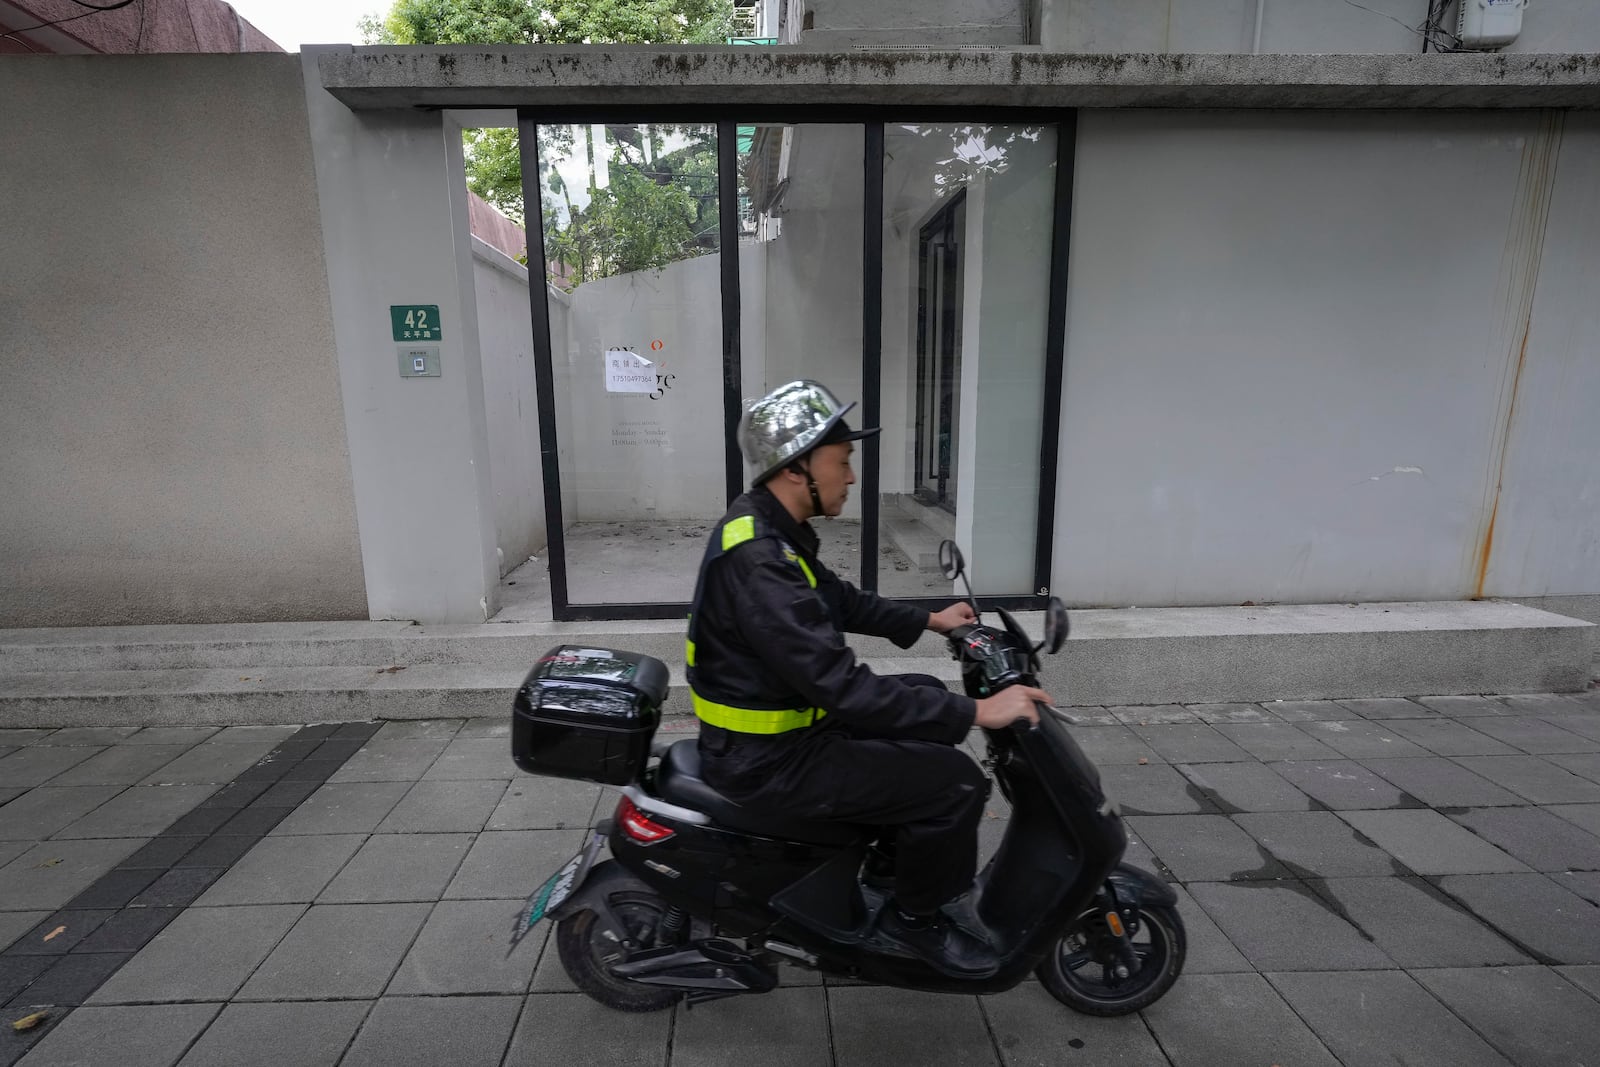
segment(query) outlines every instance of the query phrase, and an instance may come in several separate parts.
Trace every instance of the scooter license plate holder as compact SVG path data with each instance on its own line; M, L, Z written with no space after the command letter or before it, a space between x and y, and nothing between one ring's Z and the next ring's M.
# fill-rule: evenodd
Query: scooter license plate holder
M531 897L525 926L530 927L558 908L582 886L604 841L604 836L595 831L583 848L548 879Z

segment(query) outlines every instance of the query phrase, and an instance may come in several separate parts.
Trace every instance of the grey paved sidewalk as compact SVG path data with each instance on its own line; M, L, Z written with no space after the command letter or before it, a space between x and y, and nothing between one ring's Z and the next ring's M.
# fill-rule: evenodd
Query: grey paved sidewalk
M523 896L576 848L590 819L615 801L609 790L518 775L501 720L459 720L317 727L0 730L0 999L7 1022L49 1004L52 1018L29 1035L0 1032L0 1064L575 1064L915 1064L1346 1065L1600 1064L1600 691L1585 695L1075 709L1078 739L1098 762L1133 836L1129 858L1177 882L1191 945L1185 974L1166 998L1138 1016L1108 1021L1074 1015L1032 982L998 997L940 996L828 981L791 969L776 993L641 1017L610 1012L572 990L540 929L508 953L508 934ZM1006 815L997 805L983 829L986 849L999 842Z

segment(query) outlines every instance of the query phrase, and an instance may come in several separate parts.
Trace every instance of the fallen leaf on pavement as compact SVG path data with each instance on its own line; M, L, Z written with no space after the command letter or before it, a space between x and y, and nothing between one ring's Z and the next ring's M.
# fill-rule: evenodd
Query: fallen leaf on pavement
M398 665L380 669L375 673L382 674L392 674L406 669L406 667L402 665Z
M63 861L59 858L53 858L36 865L37 868L42 868L53 867L60 864Z
M21 1032L33 1029L49 1017L49 1011L39 1011L16 1020L11 1024L14 1031Z
M1138 765L1148 765L1148 758L1138 758Z
M67 927L64 925L60 925L44 936L43 941L47 942L51 940L66 931Z

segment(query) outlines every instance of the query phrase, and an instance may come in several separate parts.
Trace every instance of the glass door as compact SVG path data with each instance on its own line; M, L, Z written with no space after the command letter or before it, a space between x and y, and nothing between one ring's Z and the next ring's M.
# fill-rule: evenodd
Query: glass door
M1049 124L885 123L883 171L882 422L885 429L879 476L879 591L889 596L949 596L952 586L939 575L936 546L948 536L963 546L975 592L988 597L1041 596L1040 589L1041 499L1053 489L1053 468L1045 478L1044 427L1059 403L1049 387L1051 362L1059 371L1061 352L1050 350L1052 317L1064 324L1064 303L1052 301L1057 197L1058 127Z
M559 475L560 541L551 530L552 592L561 566L569 605L628 605L640 610L689 602L707 533L726 510L722 316L717 126L711 125L596 123L538 125L536 137L544 264L529 266L546 281L553 412Z

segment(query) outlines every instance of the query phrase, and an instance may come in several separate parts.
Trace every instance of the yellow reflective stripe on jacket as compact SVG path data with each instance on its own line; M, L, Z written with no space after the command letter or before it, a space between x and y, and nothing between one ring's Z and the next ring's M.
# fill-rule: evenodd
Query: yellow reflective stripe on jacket
M767 710L738 708L709 701L691 690L694 710L698 718L710 725L734 732L762 735L775 735L811 726L827 714L823 709L779 710Z
M789 561L797 564L804 574L810 586L815 589L818 584L814 574L803 558L789 546L783 545L783 556Z
M724 552L728 551L740 544L755 539L754 516L746 515L734 519L725 524L722 530L721 547Z
M695 666L695 642L691 640L686 640L686 647L685 658L687 666L691 667Z

